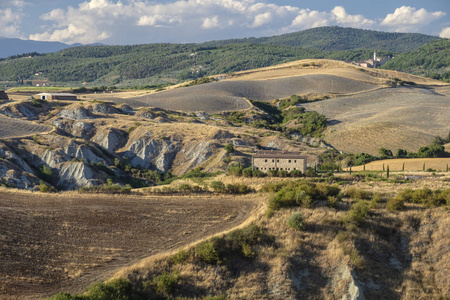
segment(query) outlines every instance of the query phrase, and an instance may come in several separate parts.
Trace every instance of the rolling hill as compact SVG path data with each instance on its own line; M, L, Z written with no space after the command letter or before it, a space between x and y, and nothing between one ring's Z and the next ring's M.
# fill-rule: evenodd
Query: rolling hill
M35 78L35 72L43 72L40 76L55 82L77 86L86 81L94 85L116 85L123 86L150 85L164 83L172 83L201 77L253 69L309 58L328 58L347 61L369 59L374 50L378 50L380 57L413 50L422 45L434 41L437 37L415 34L388 33L348 28L324 27L268 38L216 41L199 44L156 44L125 46L93 46L75 47L31 58L26 57L5 60L0 63L0 81L12 81L25 82Z
M60 50L75 46L80 46L80 44L70 45L58 42L50 42L29 40L25 40L14 38L8 38L0 37L0 42L2 46L0 48L0 58L5 58L10 56L19 55L25 53L30 53L34 52L41 53L50 53L60 51Z

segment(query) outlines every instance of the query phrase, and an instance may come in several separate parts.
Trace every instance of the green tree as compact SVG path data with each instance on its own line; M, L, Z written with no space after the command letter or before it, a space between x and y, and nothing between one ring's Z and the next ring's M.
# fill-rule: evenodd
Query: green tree
M234 152L234 145L231 143L227 144L224 148L225 149L227 153L231 153Z

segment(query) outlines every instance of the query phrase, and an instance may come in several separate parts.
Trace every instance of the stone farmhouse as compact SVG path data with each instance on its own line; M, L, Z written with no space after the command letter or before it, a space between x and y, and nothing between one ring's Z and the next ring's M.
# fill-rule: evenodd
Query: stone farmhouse
M5 93L7 92L1 91L0 92L0 100L7 100L9 99L7 94Z
M36 95L39 99L44 100L74 100L72 101L78 100L76 95L75 94L67 93L40 93Z
M286 171L299 170L303 173L307 170L307 160L306 156L301 155L297 152L293 152L274 150L262 150L255 154L252 158L252 165L254 169L264 172L271 170L284 170Z

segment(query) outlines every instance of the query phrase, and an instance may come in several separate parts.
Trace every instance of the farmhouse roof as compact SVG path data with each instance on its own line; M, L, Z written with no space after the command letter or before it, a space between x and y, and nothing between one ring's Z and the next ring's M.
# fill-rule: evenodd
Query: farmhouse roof
M261 150L256 153L253 157L256 158L282 158L301 159L306 159L306 156L304 156L297 152L293 152L276 150Z
M69 93L40 93L36 95L45 95L60 96L76 96L75 94Z

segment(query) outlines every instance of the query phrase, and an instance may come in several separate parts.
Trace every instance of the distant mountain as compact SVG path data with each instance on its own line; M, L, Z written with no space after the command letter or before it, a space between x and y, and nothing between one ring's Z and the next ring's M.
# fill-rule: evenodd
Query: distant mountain
M261 44L283 45L288 46L319 50L332 51L371 49L384 50L403 53L411 51L423 45L439 39L439 37L415 33L394 33L360 29L338 27L335 26L331 27L320 27L292 33L269 37L255 38L237 39L218 41L214 41L206 44L215 45L220 45L245 42Z
M82 44L74 44L70 45L59 42L33 41L35 40L25 40L14 38L8 38L0 37L0 58L6 58L10 56L19 55L26 53L34 53L32 52L41 53L51 53L59 51L68 48L78 46L82 46ZM100 43L95 45L101 45Z

